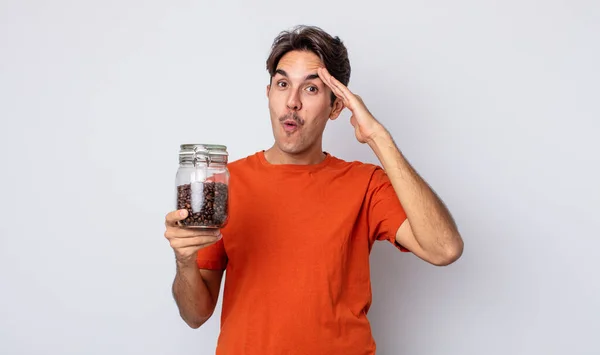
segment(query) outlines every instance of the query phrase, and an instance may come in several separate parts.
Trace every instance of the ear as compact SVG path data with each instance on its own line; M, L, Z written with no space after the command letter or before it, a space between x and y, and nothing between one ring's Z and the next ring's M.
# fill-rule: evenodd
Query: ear
M333 120L337 119L340 114L344 108L344 105L341 98L336 97L336 98L333 105L332 110L330 114L330 119Z
M268 97L270 90L271 86L269 83L266 88L266 93L267 97Z

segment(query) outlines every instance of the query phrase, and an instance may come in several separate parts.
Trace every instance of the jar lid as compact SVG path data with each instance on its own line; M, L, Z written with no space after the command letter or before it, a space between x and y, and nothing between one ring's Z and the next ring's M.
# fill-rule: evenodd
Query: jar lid
M225 145L209 144L180 144L179 160L181 164L185 160L195 162L199 160L207 162L207 164L214 163L227 163L228 157L227 147Z

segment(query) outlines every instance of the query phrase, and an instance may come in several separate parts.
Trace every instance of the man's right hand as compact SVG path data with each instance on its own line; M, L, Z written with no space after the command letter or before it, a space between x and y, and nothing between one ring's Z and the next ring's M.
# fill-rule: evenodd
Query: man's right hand
M210 230L187 228L180 227L178 222L184 219L188 216L188 211L184 209L170 212L165 219L166 230L164 236L168 239L171 246L174 250L177 262L184 267L195 263L198 250L205 247L212 245L222 238L220 229Z

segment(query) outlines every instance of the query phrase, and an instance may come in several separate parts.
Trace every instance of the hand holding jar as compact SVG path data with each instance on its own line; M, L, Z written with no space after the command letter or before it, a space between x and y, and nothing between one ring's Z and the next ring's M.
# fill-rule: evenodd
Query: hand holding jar
M216 243L221 237L220 229L226 225L228 219L229 189L229 172L227 168L228 154L225 146L219 145L197 144L184 144L180 146L179 159L179 166L176 177L176 210L169 213L166 217L166 229L165 236L175 251L177 259L180 263L188 263L193 260L199 249Z
M178 224L183 220L188 217L188 213L186 209L181 210L176 210L171 212L166 216L165 221L166 230L164 235L168 239L171 246L175 252L177 262L183 265L188 265L194 263L197 253L201 248L209 246L220 240L222 236L219 229L195 229L182 227Z

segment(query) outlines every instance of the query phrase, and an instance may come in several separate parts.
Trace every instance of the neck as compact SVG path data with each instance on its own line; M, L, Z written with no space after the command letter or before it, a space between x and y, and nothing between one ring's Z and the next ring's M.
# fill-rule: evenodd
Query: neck
M286 153L278 148L276 144L264 152L266 160L271 164L282 164L305 165L317 164L323 161L326 156L323 152L321 147L317 146L306 151L301 153L295 154Z

